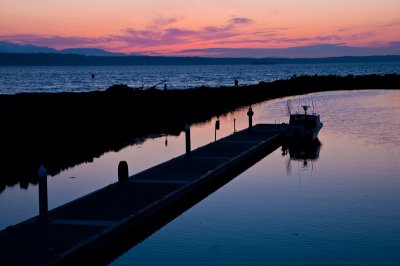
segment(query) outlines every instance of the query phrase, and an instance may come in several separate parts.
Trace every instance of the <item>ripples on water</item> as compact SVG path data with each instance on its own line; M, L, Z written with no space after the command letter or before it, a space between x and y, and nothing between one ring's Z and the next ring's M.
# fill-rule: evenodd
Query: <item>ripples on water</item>
M295 111L300 104L309 104L313 100L324 124L319 136L322 145L319 158L304 165L303 161L291 160L279 150L274 152L193 207L114 261L113 265L341 265L400 265L400 165L400 151L398 147L400 140L400 91L344 91L320 93L291 98ZM110 152L90 163L80 165L49 178L49 205L51 209L116 181L116 171L119 160L127 160L132 174L184 153L184 135L168 137L168 146L164 146L166 137L151 139L139 146L130 146L118 152ZM37 214L37 187L31 186L25 191L15 187L6 189L0 196L0 227L14 224ZM278 99L253 106L255 123L279 123L288 121L286 113L286 99ZM239 131L247 125L246 109L242 110L220 117L221 129L218 133L218 138L232 133L234 118ZM192 148L214 141L214 119L210 122L192 126Z
M169 88L180 89L207 86L213 87L222 86L232 86L234 79L238 79L241 84L256 84L261 81L270 81L289 78L293 75L346 75L351 74L355 75L374 74L400 73L400 63L371 63L369 64L310 64L244 65L212 65L164 66L84 66L72 67L68 66L46 67L0 67L0 93L9 93L40 91L51 92L70 91L74 92L96 90L103 90L114 84L126 84L133 87L149 87L165 80ZM95 76L93 87L91 76L93 72Z
M324 123L324 127L320 133L321 148L319 158L306 164L301 160L290 160L278 150L271 154L186 212L112 263L112 265L186 265L190 264L201 265L400 265L398 254L400 250L400 173L398 145L400 141L400 91L341 91L293 97L293 106L314 101ZM285 108L287 99L279 99L254 107L258 121L286 121ZM290 164L291 172L286 171Z

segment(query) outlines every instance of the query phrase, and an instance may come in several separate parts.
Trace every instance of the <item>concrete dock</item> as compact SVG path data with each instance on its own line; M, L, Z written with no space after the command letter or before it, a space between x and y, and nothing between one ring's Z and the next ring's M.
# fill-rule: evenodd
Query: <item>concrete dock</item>
M280 146L282 142L282 126L261 124L233 134L192 151L189 156L183 155L134 175L123 181L117 182L83 197L49 211L47 221L38 222L38 217L34 217L15 226L11 226L0 232L0 253L2 265L75 265L83 263L103 264L117 256L161 227L178 215Z

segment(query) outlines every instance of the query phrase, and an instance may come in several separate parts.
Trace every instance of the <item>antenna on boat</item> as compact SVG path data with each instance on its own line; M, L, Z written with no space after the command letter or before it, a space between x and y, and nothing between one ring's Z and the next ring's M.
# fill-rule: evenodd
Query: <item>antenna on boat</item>
M291 106L292 102L291 100L287 100L287 115L291 115L291 114L292 104Z
M298 98L298 109L297 114L300 114L300 107L301 105L300 98Z
M312 100L312 106L313 114L315 114L314 102Z

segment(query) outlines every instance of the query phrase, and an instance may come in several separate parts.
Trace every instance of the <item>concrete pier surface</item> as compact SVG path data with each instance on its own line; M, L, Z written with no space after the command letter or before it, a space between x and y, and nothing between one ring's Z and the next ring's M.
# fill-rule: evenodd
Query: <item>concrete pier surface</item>
M132 246L133 241L140 241L191 206L277 148L282 144L282 125L272 125L260 124L236 133L204 146L185 154L122 180L57 208L49 211L45 220L34 217L15 226L11 226L0 232L0 253L2 265L74 265L84 263L101 264Z

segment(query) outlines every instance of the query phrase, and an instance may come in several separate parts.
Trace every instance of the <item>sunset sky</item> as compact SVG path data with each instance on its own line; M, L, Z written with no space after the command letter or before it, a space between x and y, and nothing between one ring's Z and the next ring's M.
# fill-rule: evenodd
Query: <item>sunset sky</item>
M282 48L328 44L336 46L371 48L378 48L390 54L400 54L400 0L394 0L255 0L112 0L0 0L0 40L17 43L51 47L56 49L86 47L99 48L115 52L173 55L213 55L209 48Z

